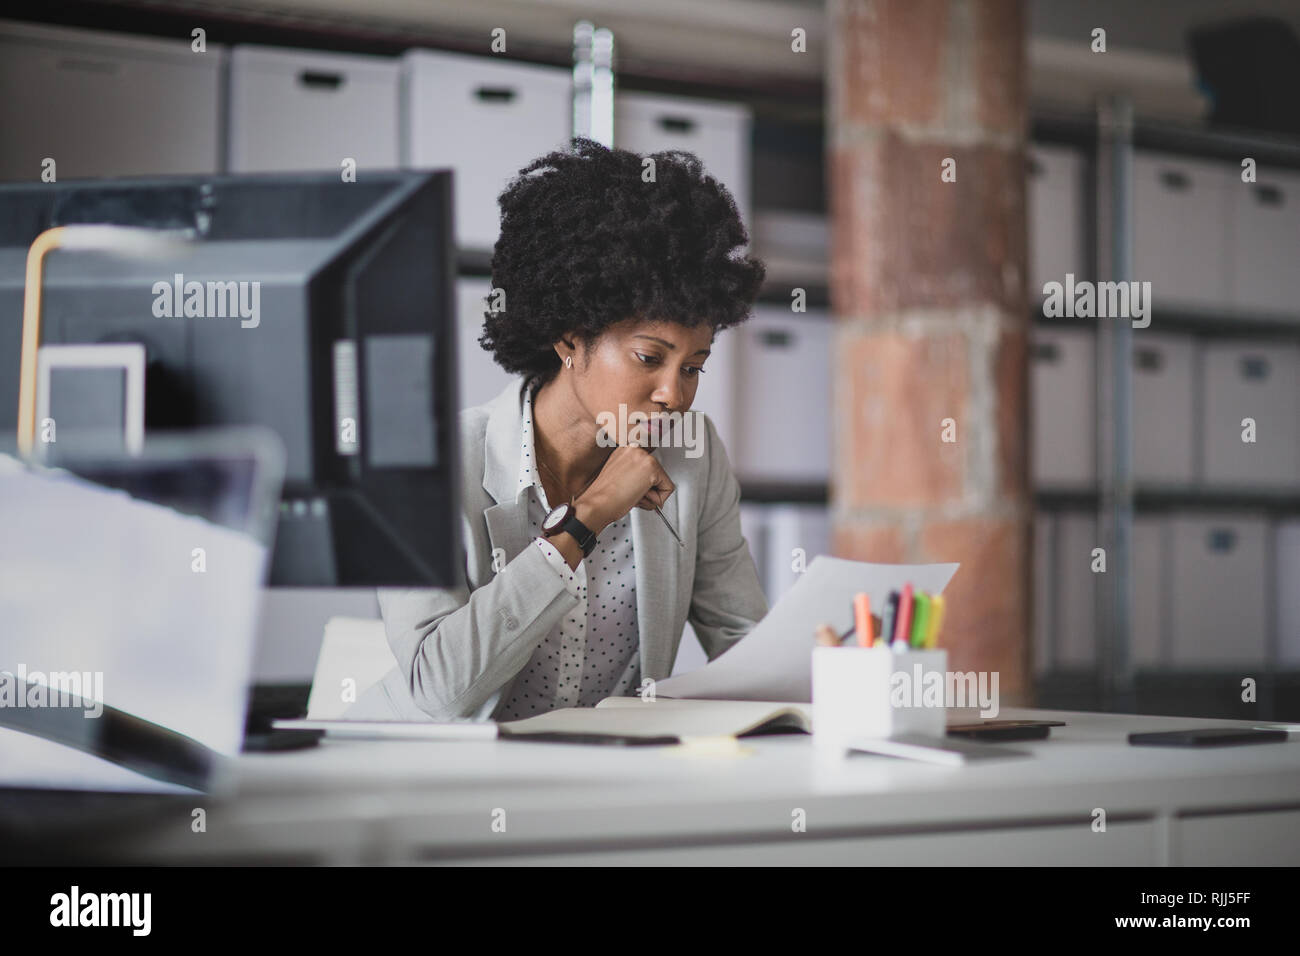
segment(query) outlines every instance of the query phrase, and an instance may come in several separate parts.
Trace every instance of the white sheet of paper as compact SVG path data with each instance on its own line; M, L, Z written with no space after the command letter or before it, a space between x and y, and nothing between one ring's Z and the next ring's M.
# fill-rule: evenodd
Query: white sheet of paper
M19 467L0 467L0 653L0 669L43 684L56 673L84 676L81 694L188 736L225 756L239 754L266 548L243 534L60 472L33 473ZM67 757L74 769L66 780L52 769L43 786L88 787L96 769L112 765L82 755ZM33 785L33 774L10 759L8 748L17 746L13 734L0 737L0 785ZM104 788L120 789L121 768L114 768L103 779ZM146 781L142 789L160 789Z
M873 614L880 615L891 590L900 590L909 581L914 588L939 594L959 568L957 563L922 565L873 564L826 556L815 557L805 572L749 634L715 660L697 670L656 681L655 695L677 698L811 702L811 662L817 624L828 623L841 635L853 624L852 600L857 591L868 594Z

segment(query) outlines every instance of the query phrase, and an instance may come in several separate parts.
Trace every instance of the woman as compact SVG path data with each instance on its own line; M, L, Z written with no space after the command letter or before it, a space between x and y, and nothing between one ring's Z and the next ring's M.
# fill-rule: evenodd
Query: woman
M527 166L501 196L502 226L492 262L492 286L500 291L479 341L504 369L521 376L490 403L463 411L460 418L465 577L455 589L379 591L380 605L397 666L348 711L349 718L516 720L560 707L594 705L605 696L638 694L643 680L668 677L688 618L710 660L744 636L768 610L740 526L738 485L712 423L690 410L716 332L746 319L765 272L762 263L741 254L747 235L731 196L688 152L659 153L648 158L576 138L570 150L550 153Z

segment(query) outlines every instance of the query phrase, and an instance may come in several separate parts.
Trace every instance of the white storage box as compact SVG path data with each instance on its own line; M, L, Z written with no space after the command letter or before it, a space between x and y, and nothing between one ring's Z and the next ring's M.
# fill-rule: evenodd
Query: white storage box
M1055 670L1054 645L1054 610L1055 594L1053 561L1055 526L1055 515L1050 512L1040 511L1035 514L1032 536L1033 556L1033 639L1034 657L1033 672L1038 676Z
M1169 663L1166 635L1167 610L1169 606L1168 547L1166 540L1168 522L1160 517L1144 516L1134 518L1131 542L1134 584L1132 591L1133 608L1130 655L1135 667L1162 667Z
M1092 571L1094 549L1101 546L1095 516L1090 513L1062 513L1057 516L1055 560L1056 594L1056 629L1055 658L1058 667L1069 670L1092 669L1097 666L1096 605L1098 583L1106 575Z
M1069 488L1090 487L1096 482L1095 369L1094 333L1080 330L1035 327L1032 332L1031 365L1031 406L1030 410L1032 479L1035 486L1041 488Z
M736 412L737 432L733 468L741 480L821 483L829 480L831 457L831 360L832 322L822 309L795 314L779 307L762 306L755 309L753 318L734 328L739 338L736 375L740 388Z
M1290 341L1276 341L1211 343L1203 346L1203 478L1207 484L1223 486L1270 486L1295 490L1300 480L1300 350ZM1254 442L1243 441L1243 419L1255 420Z
M342 173L344 158L356 160L358 181L363 181L367 170L396 168L399 164L399 61L390 58L241 45L231 52L228 168L233 172L328 170Z
M1204 667L1230 665L1262 665L1265 661L1268 625L1266 548L1268 525L1265 516L1231 513L1220 515L1181 515L1172 519L1172 553L1171 662L1183 667Z
M614 142L617 147L644 154L676 149L691 152L699 158L706 173L725 185L732 194L747 230L751 230L750 207L750 189L751 111L745 105L642 93L618 93L615 98Z
M1140 483L1187 485L1195 480L1194 341L1188 336L1151 334L1139 329L1133 335L1132 406L1134 478Z
M45 157L55 160L58 180L165 174L210 174L219 171L220 87L225 48L208 42L205 53L193 52L189 40L180 41L130 37L115 33L67 29L0 22L0 124L5 146L0 152L0 181L40 181Z
M1239 175L1229 190L1234 242L1232 247L1231 304L1245 312L1278 313L1294 318L1300 315L1300 287L1297 283L1297 265L1300 261L1300 174L1266 172L1258 174L1256 183L1242 183Z
M1238 171L1229 164L1185 159L1181 157L1141 152L1133 160L1133 281L1150 281L1154 315L1163 307L1172 305L1206 309L1221 308L1229 304L1229 259L1232 247L1228 190Z
M1030 148L1027 188L1029 275L1029 299L1041 307L1044 284L1052 281L1064 283L1066 274L1071 273L1078 279L1088 278L1090 271L1085 253L1084 157L1078 151L1066 148L1035 146Z
M776 209L761 209L754 212L752 226L748 224L753 246L763 257L778 256L824 267L829 260L829 218L823 213Z
M769 602L773 604L797 581L801 572L795 569L796 549L803 551L802 566L805 570L816 556L830 553L831 537L831 524L829 510L826 506L814 504L776 504L768 507L766 517L767 575Z
M414 49L403 56L404 164L415 168L451 167L454 171L456 238L460 248L491 250L500 232L498 197L524 166L548 153L566 148L572 135L571 75L567 69L490 58Z
M460 409L468 408L483 404L495 398L515 377L499 366L491 353L485 350L477 341L483 333L484 318L489 305L490 280L477 278L459 278L457 282L458 321L457 342Z
M1067 670L1090 669L1099 666L1100 647L1096 632L1098 588L1112 586L1114 569L1108 552L1106 573L1092 571L1092 549L1102 546L1094 515L1071 513L1056 515L1039 513L1035 539L1035 587L1036 673L1042 673L1059 668ZM1134 519L1132 545L1134 589L1130 656L1136 667L1161 665L1167 662L1164 640L1167 607L1165 521L1156 517L1139 517Z
M691 408L706 414L713 423L730 459L734 465L736 450L736 406L738 397L736 379L737 348L741 333L737 326L717 331L710 347L710 354L703 364L703 373L699 375L695 396Z

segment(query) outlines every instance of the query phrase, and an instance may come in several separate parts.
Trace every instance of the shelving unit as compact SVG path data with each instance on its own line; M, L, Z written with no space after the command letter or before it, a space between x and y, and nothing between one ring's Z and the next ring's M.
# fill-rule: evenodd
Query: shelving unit
M1158 484L1135 480L1130 445L1116 452L1115 443L1130 443L1133 418L1131 378L1133 344L1139 333L1127 320L1043 317L1039 295L1034 295L1030 315L1035 328L1088 330L1096 335L1098 483L1068 488L1041 488L1035 491L1036 510L1050 517L1096 515L1103 530L1098 543L1107 545L1110 592L1098 586L1095 613L1096 632L1103 636L1093 668L1055 667L1037 677L1041 705L1264 719L1300 718L1300 669L1282 665L1277 596L1272 579L1264 582L1269 604L1263 615L1266 655L1248 667L1136 666L1132 658L1142 609L1134 604L1132 567L1135 522L1151 518L1235 514L1264 517L1271 525L1300 516L1300 473L1289 487L1228 486L1189 482ZM1240 161L1244 156L1255 158L1258 172L1300 169L1300 142L1248 132L1193 129L1126 119L1125 103L1104 105L1096 115L1037 113L1030 122L1033 143L1077 149L1086 163L1089 192L1085 194L1086 274L1079 279L1144 280L1132 271L1133 225L1132 165L1135 154L1148 151L1195 160ZM1260 313L1251 309L1161 305L1158 297L1152 307L1150 331L1186 337L1199 348L1216 343L1300 341L1300 298L1295 315ZM1242 705L1240 679L1244 674L1258 679L1258 704ZM1277 575L1270 563L1265 574Z
M1135 489L1134 498L1137 509L1145 513L1172 510L1211 510L1215 511L1236 510L1265 511L1275 514L1300 514L1300 489L1224 488L1207 488L1196 486L1139 486ZM1035 492L1035 503L1042 508L1066 510L1096 510L1099 504L1099 492L1086 490L1042 489Z

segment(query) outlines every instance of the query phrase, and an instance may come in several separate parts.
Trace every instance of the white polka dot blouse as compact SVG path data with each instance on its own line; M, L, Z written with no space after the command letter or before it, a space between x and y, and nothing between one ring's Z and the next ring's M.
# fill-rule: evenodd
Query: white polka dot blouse
M635 694L639 687L639 633L636 606L635 564L630 517L626 515L604 528L592 553L571 570L558 549L542 536L541 524L551 508L535 467L531 388L526 390L524 399L521 460L518 494L529 495L528 516L535 537L533 545L541 549L578 603L543 640L513 683L507 686L497 720L517 720L562 707L593 706L605 697Z

